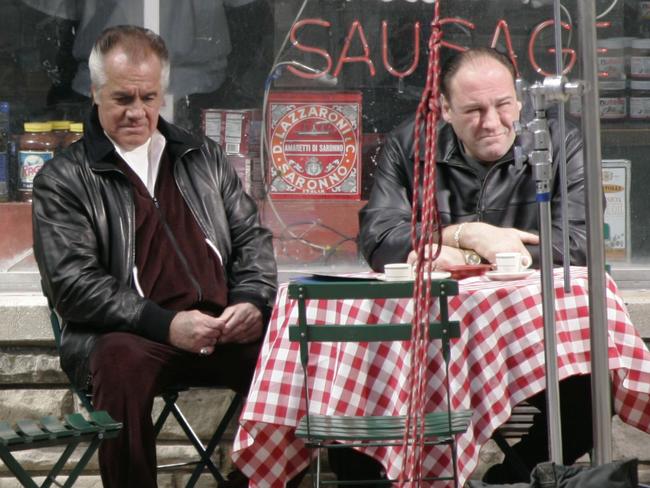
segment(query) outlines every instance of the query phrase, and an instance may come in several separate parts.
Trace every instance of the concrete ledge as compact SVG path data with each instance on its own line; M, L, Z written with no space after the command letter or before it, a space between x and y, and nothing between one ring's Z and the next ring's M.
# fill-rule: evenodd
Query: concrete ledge
M69 385L68 377L61 371L59 364L59 356L54 347L25 348L21 347L4 347L0 356L0 386L9 385L17 386L30 384Z
M626 304L632 323L633 323L641 336L645 338L650 338L650 290L646 289L640 289L638 290L620 290L621 296Z
M53 345L53 337L48 315L47 303L46 298L39 294L0 294L0 315L1 319L0 336L0 345Z

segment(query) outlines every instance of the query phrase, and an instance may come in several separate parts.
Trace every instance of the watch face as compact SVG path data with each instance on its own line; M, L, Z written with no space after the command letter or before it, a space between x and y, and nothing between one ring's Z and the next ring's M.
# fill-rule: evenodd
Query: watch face
M466 251L465 254L465 260L466 264L473 264L471 265L480 264L481 262L481 258L476 252L472 251Z

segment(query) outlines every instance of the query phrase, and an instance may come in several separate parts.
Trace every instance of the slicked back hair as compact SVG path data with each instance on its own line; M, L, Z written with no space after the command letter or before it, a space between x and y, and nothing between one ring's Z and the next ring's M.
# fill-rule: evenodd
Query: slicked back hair
M493 59L504 66L511 74L514 84L516 77L516 70L509 57L493 48L487 47L474 47L465 51L457 53L446 61L441 69L440 84L440 91L447 101L450 101L450 86L453 78L463 66L480 59Z
M106 55L115 49L123 50L131 62L140 62L152 55L156 56L161 64L161 83L164 93L169 85L170 64L168 51L163 40L159 35L148 29L142 27L129 25L120 25L107 28L100 34L93 47L88 61L91 81L98 90L106 83L107 79L104 63Z

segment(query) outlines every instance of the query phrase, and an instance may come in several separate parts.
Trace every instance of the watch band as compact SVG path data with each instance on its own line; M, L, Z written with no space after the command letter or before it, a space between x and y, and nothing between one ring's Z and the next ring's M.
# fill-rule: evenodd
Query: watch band
M454 242L456 247L460 249L460 238L463 227L465 226L467 222L464 222L459 224L455 231L453 235Z

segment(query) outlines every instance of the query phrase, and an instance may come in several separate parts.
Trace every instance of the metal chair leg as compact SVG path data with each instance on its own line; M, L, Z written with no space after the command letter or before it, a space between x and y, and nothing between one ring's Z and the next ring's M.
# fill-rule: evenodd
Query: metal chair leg
M175 392L166 391L162 396L164 405L154 425L154 436L157 438L164 425L170 414L173 406L176 402L179 396L178 392L174 391Z
M205 467L212 463L211 458L212 454L216 448L229 424L242 403L243 399L242 394L236 393L231 402L227 410L201 456L201 460L197 465L194 470L191 477L186 485L186 488L193 488ZM217 469L218 481L225 481L223 476Z
M40 488L48 488L53 484L58 486L60 485L56 482L56 478L64 467L66 462L78 446L79 442L73 442L68 444L61 455L58 460L52 468L49 473L46 479L43 483Z
M316 477L316 488L320 488L321 468L321 448L317 448L317 456Z

